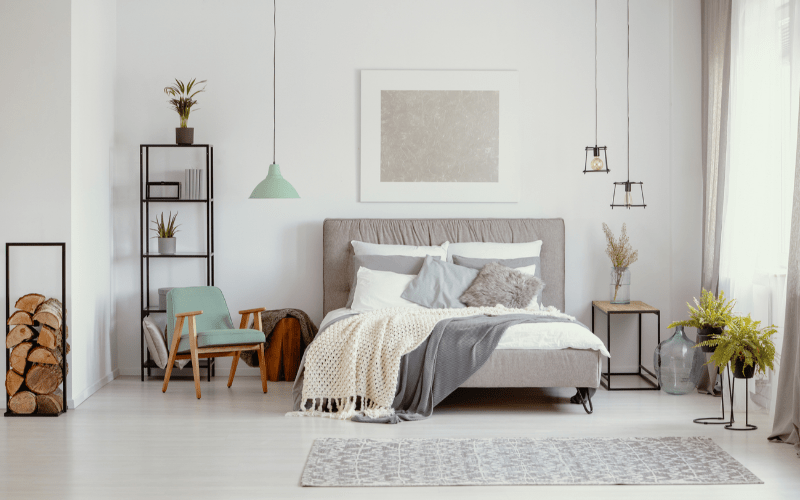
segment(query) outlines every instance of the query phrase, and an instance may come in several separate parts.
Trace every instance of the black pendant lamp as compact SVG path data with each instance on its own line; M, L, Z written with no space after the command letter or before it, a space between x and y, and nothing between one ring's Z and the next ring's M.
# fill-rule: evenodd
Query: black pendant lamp
M609 173L607 158L607 146L597 146L598 124L598 99L597 76L597 0L595 0L595 91L595 145L585 147L585 160L584 173L597 172ZM592 160L589 159L590 150L592 153ZM602 151L603 158L600 157Z
M628 172L627 181L621 182L614 182L614 191L611 205L612 209L616 207L627 208L646 207L643 192L643 182L634 182L630 181L630 107L629 88L630 66L630 0L627 0L627 80L626 84L627 104L627 139ZM618 185L623 188L624 197L621 203L617 202L616 194ZM639 187L639 193L634 194L632 187L636 185Z

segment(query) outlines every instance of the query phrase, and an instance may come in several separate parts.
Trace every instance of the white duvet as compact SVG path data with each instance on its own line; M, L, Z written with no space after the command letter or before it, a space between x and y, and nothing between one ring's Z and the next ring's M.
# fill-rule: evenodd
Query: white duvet
M607 357L611 356L601 340L585 327L575 323L528 323L513 326L507 329L500 341L496 349L529 349L554 350L570 348L577 349L588 349L598 351ZM349 308L341 308L329 312L322 321L320 329L324 328L331 322L340 317L357 313Z

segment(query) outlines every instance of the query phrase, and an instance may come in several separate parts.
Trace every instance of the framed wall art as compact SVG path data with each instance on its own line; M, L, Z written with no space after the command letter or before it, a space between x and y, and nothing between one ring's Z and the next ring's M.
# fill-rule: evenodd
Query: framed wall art
M361 70L361 202L518 202L520 194L520 158L519 87L517 71L439 71Z

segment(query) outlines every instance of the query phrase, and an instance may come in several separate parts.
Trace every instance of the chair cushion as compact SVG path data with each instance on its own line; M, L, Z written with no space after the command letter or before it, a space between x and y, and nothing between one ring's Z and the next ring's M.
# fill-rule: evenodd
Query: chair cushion
M262 343L265 343L265 334L260 331L252 329L222 329L218 330L209 330L198 333L198 348L210 347L231 346ZM190 352L190 347L189 334L181 335L178 353L186 353Z
M226 302L220 288L207 286L199 287L175 288L167 293L167 329L166 333L167 345L171 346L173 329L176 323L175 314L180 313L202 310L203 314L196 316L196 328L198 332L206 331L230 329L234 328ZM185 319L182 331L182 335L188 334L189 317Z

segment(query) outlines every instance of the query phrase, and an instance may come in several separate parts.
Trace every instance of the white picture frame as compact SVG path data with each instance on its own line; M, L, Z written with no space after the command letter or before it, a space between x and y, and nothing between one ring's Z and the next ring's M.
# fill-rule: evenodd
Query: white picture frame
M521 172L519 98L519 81L517 71L455 71L361 70L361 157L360 202L518 202L520 197ZM473 166L472 180L464 181L454 173L445 181L430 182L425 180L403 181L388 179L386 167L391 159L384 158L384 181L381 176L382 118L382 96L414 94L389 94L382 91L488 91L465 93L477 96L491 96L499 102L499 112L485 113L485 126L492 129L491 133L496 135L492 144L498 144L489 163ZM447 147L455 150L473 148L475 152L484 149L480 145L463 147L455 141L472 139L461 138L461 134L449 134L441 140L451 140ZM474 115L465 111L465 116L454 119L474 122L482 120L480 114ZM453 95L452 92L428 93L438 96ZM408 165L411 171L422 168L418 165ZM481 168L485 174L474 174L476 168ZM402 114L391 108L387 113ZM402 159L412 158L409 162L414 163L414 154ZM490 177L495 180L488 181L476 180ZM418 107L409 112L420 112ZM475 133L482 137L487 134ZM403 161L395 161L399 166Z

